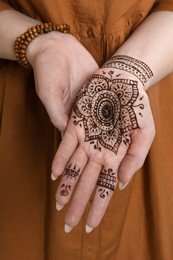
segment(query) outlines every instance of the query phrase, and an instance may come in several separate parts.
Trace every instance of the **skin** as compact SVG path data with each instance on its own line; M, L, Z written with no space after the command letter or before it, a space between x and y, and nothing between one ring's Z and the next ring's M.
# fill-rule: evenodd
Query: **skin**
M34 39L27 49L27 58L33 68L36 86L36 92L43 103L49 115L51 122L61 131L65 132L63 140L55 156L52 166L52 178L54 179L63 174L70 160L74 163L78 162L80 169L80 180L70 184L73 190L74 184L77 184L73 199L70 203L65 222L70 229L77 225L86 206L88 200L92 192L97 186L97 181L102 168L106 169L110 168L117 173L118 180L124 185L127 185L135 173L143 164L150 147L155 134L154 124L149 102L146 92L147 89L173 71L173 58L170 54L173 50L172 44L173 40L173 33L172 29L173 19L173 12L158 12L151 15L146 19L123 45L117 50L116 55L126 55L140 60L147 64L153 72L154 75L144 87L135 76L113 69L114 75L121 74L121 78L137 80L139 96L143 96L143 104L145 108L143 112L143 117L139 117L135 111L140 128L131 132L131 143L128 147L121 144L116 155L107 149L102 149L102 152L93 149L90 143L85 141L85 133L84 128L75 126L72 118L74 111L69 121L69 114L75 99L81 88L91 75L98 74L107 73L107 69L103 68L99 70L97 65L93 58L83 46L71 35L63 35L57 32L52 32ZM41 22L30 18L15 11L0 11L0 57L6 59L15 60L13 47L16 37L25 31L30 27ZM105 199L101 199L97 191L87 219L87 225L93 228L98 226L107 208L113 192ZM60 196L60 187L58 187L56 197L57 203L63 206L67 203L73 192L68 196L64 197ZM85 199L81 201L81 197Z

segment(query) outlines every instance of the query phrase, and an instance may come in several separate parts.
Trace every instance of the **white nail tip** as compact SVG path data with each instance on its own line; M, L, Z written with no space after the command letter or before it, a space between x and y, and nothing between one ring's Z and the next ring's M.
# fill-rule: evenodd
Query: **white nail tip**
M67 233L72 232L70 231L74 228L72 227L71 227L65 224L64 229L65 232Z
M127 187L128 183L124 184L123 183L119 181L119 190L123 190Z
M61 204L56 203L56 208L59 212L62 208L63 210L64 205L59 205Z
M51 177L52 181L55 181L57 179L57 175L56 177L52 172Z
M92 232L93 228L87 225L86 224L85 231L86 229L86 233L88 233Z

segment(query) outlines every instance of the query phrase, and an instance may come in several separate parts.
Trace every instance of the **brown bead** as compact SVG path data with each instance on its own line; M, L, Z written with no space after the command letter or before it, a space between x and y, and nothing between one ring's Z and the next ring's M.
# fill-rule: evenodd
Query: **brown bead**
M23 35L25 35L25 38L29 37L29 33L27 32Z
M27 37L27 41L30 42L31 40L31 38L29 37Z
M29 30L28 28L28 32L30 35L33 34L31 27Z
M23 33L21 36L21 39L25 39L25 35Z
M22 44L21 47L21 48L25 50L27 48L26 45Z
M68 25L64 24L57 25L53 23L49 22L46 22L32 27L18 37L17 38L14 45L14 50L16 55L16 59L20 64L26 68L32 68L28 61L27 60L26 55L26 51L27 47L32 40L38 36L42 34L51 32L52 31L60 31L63 33L68 33L70 32L70 28Z
M37 32L36 28L34 27L32 27L32 31L33 33Z
M34 32L34 36L37 37L38 35L38 33L36 32Z

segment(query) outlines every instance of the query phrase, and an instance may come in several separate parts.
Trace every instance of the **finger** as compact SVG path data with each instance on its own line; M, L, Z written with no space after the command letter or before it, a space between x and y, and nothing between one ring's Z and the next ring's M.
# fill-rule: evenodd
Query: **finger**
M88 157L84 150L80 147L78 147L72 156L67 164L65 169L60 183L56 194L56 199L58 204L62 206L64 206L69 200L72 194L76 184L87 162L88 158Z
M79 222L88 202L91 195L94 189L100 172L102 167L103 166L96 161L92 160L90 160L86 166L82 174L77 186L75 190L75 192L69 207L65 220L66 225L70 227L72 227L76 226Z
M132 137L132 142L127 152L127 153L122 161L118 170L118 178L120 182L119 187L121 190L126 187L137 170L141 168L144 163L146 157L151 146L154 136L154 131L150 129L146 130L147 129L138 129L137 131L136 129Z
M93 228L99 225L105 213L110 201L117 184L117 169L112 168L115 167L113 163L111 168L103 168L98 178L97 182L97 186L94 199L88 215L87 221L86 230L87 233L91 232Z
M58 176L62 174L66 165L69 160L69 159L75 150L78 144L78 140L76 134L72 131L68 130L70 129L70 126L69 126L66 131L63 138L55 155L52 165L52 175L55 177L51 179L56 179Z

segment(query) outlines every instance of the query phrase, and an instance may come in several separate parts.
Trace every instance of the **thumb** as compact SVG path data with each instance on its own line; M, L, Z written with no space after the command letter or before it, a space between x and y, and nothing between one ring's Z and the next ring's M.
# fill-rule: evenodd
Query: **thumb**
M69 116L66 111L65 105L62 100L60 96L57 97L53 96L48 96L50 97L43 100L42 101L43 105L44 105L49 116L50 120L55 127L60 131L64 132L67 126L68 120L69 120Z
M119 189L121 190L125 188L127 186L131 179L134 175L136 171L140 169L143 165L154 138L154 133L155 135L154 129L152 132L152 128L150 129L142 129L132 138L132 142L123 160L120 165L118 172L118 177L120 182L119 185Z

